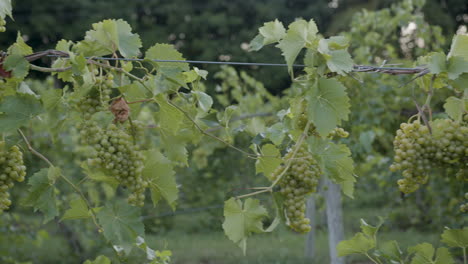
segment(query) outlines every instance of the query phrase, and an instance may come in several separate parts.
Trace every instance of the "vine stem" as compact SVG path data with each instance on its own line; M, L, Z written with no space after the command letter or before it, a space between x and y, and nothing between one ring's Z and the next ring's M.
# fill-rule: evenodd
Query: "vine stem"
M266 189L264 189L243 195L237 196L235 197L238 199L244 198L256 195L267 192L272 192L273 189L286 173L290 167L292 162L295 158L295 157L303 142L307 136L307 133L311 124L310 120L306 125L303 132L298 140L291 156L287 161L284 169L281 173L269 187L262 187Z
M374 259L366 252L365 254L373 263L378 264L382 264L378 261L377 261Z
M182 113L192 122L199 132L206 136L210 137L216 140L221 142L227 146L240 152L247 156L247 157L255 159L258 158L258 155L250 153L247 152L241 149L222 139L214 135L207 132L199 126L193 118L184 110L175 104L174 105L171 101L167 100L168 103Z
M89 201L85 196L81 190L69 179L64 175L60 172L60 177L68 184L73 188L75 192L79 194L84 201L87 207L89 212L91 213L91 217L94 223L100 232L102 229L100 225L98 224L96 216L91 206ZM18 128L18 132L21 136L25 142L29 151L44 161L51 167L55 167L51 161L42 154L36 150L32 147L29 141L20 128L19 130Z

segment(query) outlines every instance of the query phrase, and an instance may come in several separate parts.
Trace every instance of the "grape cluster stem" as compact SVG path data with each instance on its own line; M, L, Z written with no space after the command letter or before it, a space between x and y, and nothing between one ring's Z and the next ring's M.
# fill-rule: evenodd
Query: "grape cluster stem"
M284 169L281 173L269 187L257 187L262 190L247 194L238 196L235 198L239 199L248 197L267 192L271 192L274 190L273 189L286 173L290 167L292 162L294 159L303 142L307 136L307 132L312 122L308 121L303 132L300 137L296 144L296 146L290 159L287 160L286 165Z

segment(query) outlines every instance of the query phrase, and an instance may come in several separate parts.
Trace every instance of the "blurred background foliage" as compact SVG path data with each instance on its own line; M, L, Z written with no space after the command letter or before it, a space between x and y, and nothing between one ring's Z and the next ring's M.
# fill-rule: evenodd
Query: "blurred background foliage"
M15 22L8 22L7 32L0 35L1 48L5 49L15 39L18 30L36 51L52 48L59 39L80 40L93 23L108 18L123 18L142 37L144 49L156 42L174 44L189 60L221 60L282 63L283 59L278 49L268 48L256 53L247 52L248 43L263 23L277 18L286 25L299 17L315 19L323 36L343 34L351 40L350 51L357 64L399 63L411 67L418 57L431 51L447 51L454 33L462 26L468 24L468 7L465 0L427 0L424 6L418 0L397 2L389 0L365 1L361 0L333 1L328 0L188 1L109 0L45 1L24 0L13 1ZM345 80L353 105L350 121L345 126L351 136L343 141L351 146L357 166L358 181L354 200L344 200L345 231L350 234L358 230L359 218L374 219L376 215L387 216L383 237L403 241L403 246L424 242L435 242L442 226L460 227L465 223L458 210L459 200L463 194L463 186L454 184L449 177L432 177L428 184L412 195L403 196L399 192L395 181L401 176L388 170L393 154L392 139L400 124L416 113L412 99L423 103L425 95L417 85L402 86L411 77L367 74L362 74ZM223 200L233 194L249 192L247 188L264 184L264 179L253 175L255 162L215 142L191 149L190 167L178 169L177 175L180 191L177 211L172 213L168 206L145 207L143 213L149 239L161 249L167 248L173 250L175 263L312 263L303 258L303 237L284 229L270 236L255 237L247 258L242 258L234 245L221 234ZM73 263L102 254L110 253L101 239L91 240L93 229L80 221L41 225L39 217L31 213L30 209L14 205L10 214L0 215L0 256L12 256L0 260L10 263L21 263L13 261L31 261L35 263L60 263L67 258ZM238 132L233 143L244 149L251 144L249 136L256 127L270 125L276 120L272 114L284 105L282 99L271 96L286 93L291 83L285 68L265 67L225 67L200 65L210 72L206 88L215 100L215 106L222 110L227 104L236 104L239 115L257 113L268 114L232 123ZM78 171L77 157L72 154L73 137L65 135L59 142L51 142L36 132L35 146L69 172ZM328 259L323 201L318 197L317 238L317 256L314 263L327 263ZM432 102L435 115L443 116L443 102L454 90L437 90ZM88 185L86 191L98 200L101 192L110 197L116 194L106 192L106 186ZM53 85L53 79L30 82L32 90L40 90L43 85ZM14 200L19 199L26 186L19 185L13 192ZM30 171L38 170L41 164L36 160L29 160L27 164L37 164ZM232 87L241 87L242 94L234 94ZM64 198L68 190L61 186ZM64 152L56 151L60 146Z

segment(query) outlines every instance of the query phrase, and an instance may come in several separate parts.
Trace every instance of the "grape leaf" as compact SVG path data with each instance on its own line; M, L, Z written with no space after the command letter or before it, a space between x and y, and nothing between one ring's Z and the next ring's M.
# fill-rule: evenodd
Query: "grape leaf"
M249 51L259 51L263 46L264 38L261 34L257 34L256 37L253 38L249 44Z
M157 150L154 149L146 152L146 160L143 172L142 173L143 177L148 181L151 192L152 201L154 206L158 203L161 197L165 199L174 211L175 210L176 202L178 195L178 191L175 179L175 173L173 167L170 160L165 157Z
M444 231L442 235L441 234L442 239L441 241L451 247L453 247L468 248L468 227L466 227L462 229L449 229Z
M275 20L270 22L264 23L264 25L263 26L259 28L259 33L264 37L263 40L263 45L266 45L280 41L286 34L286 31L282 23L276 19Z
M468 49L465 47L468 47L468 35L456 34L452 40L451 48L449 53L447 57L450 58L453 56L457 56L461 57L465 60L468 61Z
M148 49L144 58L150 60L153 65L158 69L165 68L175 68L181 71L188 71L189 67L188 63L182 62L157 62L152 60L180 60L184 61L185 59L180 52L175 49L173 45L167 44L162 44L158 43Z
M63 90L61 89L48 89L46 90L42 90L41 93L41 100L43 103L45 110L50 111L51 111L57 108L57 106L61 103Z
M126 58L136 57L139 53L139 49L143 46L142 45L139 35L131 32L131 27L127 22L121 19L116 20L114 19L108 19L101 22L95 23L92 25L93 29L86 32L85 40L81 41L76 45L76 49L85 56L100 56L109 55L119 51L122 56Z
M343 144L336 144L328 140L314 139L312 136L309 140L309 146L320 165L326 176L336 183L341 185L343 193L353 199L354 185L355 180L353 160L351 156L351 152L347 146Z
M453 56L448 59L448 75L449 79L453 80L458 78L460 75L464 73L468 73L468 60L458 56Z
M93 261L89 260L87 260L82 264L111 264L111 260L106 257L106 256L101 255L99 256L94 260Z
M55 217L59 214L58 210L54 184L56 180L60 175L60 169L56 167L50 167L48 168L44 168L37 172L29 179L28 184L31 186L27 195L24 199L23 202L25 205L34 207L35 210L40 210L44 214L44 218L43 222L46 223Z
M262 219L268 216L267 210L262 206L260 205L259 200L248 198L243 205L242 201L231 198L225 202L224 211L224 215L225 219L222 226L228 238L241 247L245 256L246 250L247 238L253 233L260 233L265 232L263 228Z
M162 134L161 136L162 146L165 151L164 153L172 162L187 166L188 164L188 152L186 147L187 143L183 140L178 137L179 136L166 135Z
M157 120L159 120L159 124L160 128L163 132L163 133L167 133L171 135L176 135L178 132L182 124L184 118L184 114L175 107L170 104L165 97L161 94L156 97L156 101L159 106L159 111L157 114Z
M431 53L428 57L428 62L427 67L433 75L434 74L438 74L442 72L446 72L447 70L446 62L446 58L445 54L441 52L436 52L438 53Z
M467 111L468 113L468 99L462 99L455 97L452 96L446 99L446 103L443 105L446 112L453 120L457 121L461 121L464 112Z
M288 66L288 71L292 76L292 66L298 55L301 50L307 45L311 45L314 40L316 39L316 35L318 31L317 27L315 23L312 19L308 22L302 19L301 19L294 22L289 25L286 34L282 40L275 46L280 48Z
M5 18L7 15L11 18L13 19L12 15L12 11L11 0L1 0L0 3L0 16L1 18Z
M16 78L21 79L25 78L28 74L30 65L23 55L17 54L11 54L5 58L4 63L3 61L3 66L6 71L10 71L12 72L12 76Z
M280 153L279 151L274 145L270 144L265 144L267 145L262 146L261 151L262 155L256 162L256 172L257 174L262 173L266 176L264 177L270 178L274 170L281 164L282 160L280 157Z
M375 241L371 238L370 238L363 233L359 232L360 233L356 233L354 237L348 240L341 241L337 246L337 248L338 256L343 257L341 256L346 256L352 254L367 254L367 252L375 247Z
M414 254L412 259L411 264L453 264L454 261L449 252L447 248L442 247L437 249L436 258L433 260L435 251L433 246L428 243L422 243L415 246L408 248L408 253Z
M199 91L194 91L195 97L197 98L198 105L203 112L208 112L211 108L213 104L213 99L207 94L203 92Z
M138 236L144 236L144 226L140 218L140 209L132 206L121 200L116 200L109 203L101 210L97 213L97 219L102 227L105 238L113 244L111 245L122 247L125 252L129 254Z
M379 246L379 250L385 258L386 258L397 263L401 263L402 261L402 252L397 242L398 241L393 240L391 241L384 242Z
M340 82L335 79L329 79L321 78L311 86L307 94L308 106L307 110L308 112L308 118L316 127L319 134L324 137L333 129L339 125L340 125L342 120L348 120L348 115L350 112L350 100L345 90L346 89Z
M7 51L8 54L13 54L22 55L24 56L29 55L33 53L33 49L28 45L27 45L22 37L20 32L18 32L16 40L16 42L9 47Z
M350 55L345 49L349 46L348 41L344 37L340 36L336 36L328 39L321 39L319 42L318 51L323 55L326 60L328 68L333 72L336 72L341 75L345 75L345 73L350 72L353 68L354 63Z
M65 212L61 219L61 220L74 219L81 219L90 217L90 213L87 206L85 202L82 198L78 198L76 199L71 201L70 204L70 208L67 210Z
M29 120L43 112L43 108L38 99L30 95L19 95L17 96L8 96L4 98L0 105L0 133L14 130L18 128L29 121Z

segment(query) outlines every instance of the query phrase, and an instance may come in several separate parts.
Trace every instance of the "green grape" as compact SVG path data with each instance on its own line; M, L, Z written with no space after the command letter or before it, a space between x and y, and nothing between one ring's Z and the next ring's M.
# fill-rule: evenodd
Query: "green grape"
M288 226L295 231L301 233L306 233L310 231L310 220L305 217L306 202L307 196L316 191L319 179L322 173L320 168L317 163L317 162L309 152L305 146L301 146L293 158L293 151L288 152L283 158L286 164L290 159L291 161L289 169L284 174L285 165L280 165L272 174L270 178L273 182L284 173L280 181L278 183L280 187L280 192L285 198L284 205L288 222Z
M144 163L144 155L140 150L140 146L133 143L134 138L128 133L130 124L110 124L104 129L98 126L97 122L91 121L86 121L80 127L80 139L82 143L91 146L93 151L88 160L88 163L91 167L99 169L116 178L119 183L130 191L128 199L129 203L136 206L144 206L145 193L148 183L143 179L142 174Z
M23 154L17 146L12 146L8 151L5 147L5 142L0 142L0 213L8 209L11 204L10 195L8 191L10 189L14 186L14 182L22 182L25 180L26 172L26 168L23 161Z
M306 126L308 122L308 118L307 118L306 114L302 113L298 118L295 125L295 128L299 130L304 131ZM308 133L309 137L311 135L318 135L317 131L316 133L316 128L313 123L312 125L309 125Z
M411 123L402 123L397 131L393 144L395 152L394 161L390 168L391 172L401 171L404 178L397 181L401 191L405 193L410 193L416 191L420 185L427 182L429 173L434 169L444 169L448 172L453 171L456 178L462 180L467 179L466 172L468 161L468 127L449 119L431 121L432 135L428 126L422 124L418 121Z

